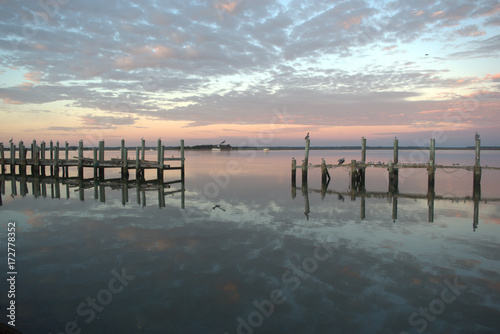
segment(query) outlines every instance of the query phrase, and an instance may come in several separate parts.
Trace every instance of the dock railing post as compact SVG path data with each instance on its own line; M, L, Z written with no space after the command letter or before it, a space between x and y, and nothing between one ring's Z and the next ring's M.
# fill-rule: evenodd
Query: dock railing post
M4 174L5 174L5 161L4 148L3 143L0 143L0 165L1 173Z
M40 158L41 176L45 176L45 165L43 160L45 160L46 146L46 145L45 141L42 141L40 147Z
M49 154L51 162L53 162L54 156L54 147L52 139L51 141L50 139ZM50 175L53 176L54 174L54 169L53 164L50 164Z
M15 158L16 152L16 148L14 144L14 143L11 142L10 145L10 158L11 162L10 173L13 175L15 175L15 163L16 159Z
M57 179L59 176L59 149L60 149L59 145L59 141L56 142L54 157L53 165L54 169L54 173Z
M25 175L26 173L26 167L25 150L23 141L20 141L19 144L19 159L20 163L19 168L19 172L21 175Z

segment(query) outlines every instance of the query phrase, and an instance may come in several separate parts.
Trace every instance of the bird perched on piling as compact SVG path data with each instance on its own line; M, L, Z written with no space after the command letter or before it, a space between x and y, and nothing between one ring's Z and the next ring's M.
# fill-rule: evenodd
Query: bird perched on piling
M340 158L342 159L338 159L338 164L341 165L345 162L345 158Z
M477 130L475 134L475 139L476 141L480 139L480 136L477 132Z
M309 132L308 132L305 138L305 140L309 139Z

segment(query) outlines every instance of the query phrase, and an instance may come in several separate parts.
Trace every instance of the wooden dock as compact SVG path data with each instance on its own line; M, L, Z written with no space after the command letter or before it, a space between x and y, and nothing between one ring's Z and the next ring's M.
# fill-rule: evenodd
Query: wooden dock
M84 169L92 168L94 179L104 180L104 173L106 168L120 168L123 179L129 179L129 170L135 170L136 179L144 179L144 170L149 169L157 169L157 179L163 179L163 171L168 170L180 170L182 180L184 176L184 140L180 141L180 157L165 158L165 147L159 138L157 145L157 161L145 161L145 141L141 138L141 145L135 148L135 159L129 159L128 150L125 146L125 141L121 139L120 158L112 158L105 161L105 141L100 141L98 147L91 148L94 158L84 157L84 151L83 140L78 141L77 156L69 157L69 145L67 141L63 149L57 141L55 146L51 140L49 148L43 140L39 146L34 139L30 148L26 147L22 141L16 146L12 141L8 149L0 142L0 172L5 175L8 166L9 170L8 175L27 175L28 166L32 176L47 176L46 169L50 168L50 176L59 177L61 170L64 178L69 177L69 167L77 168L78 178L84 179ZM10 152L7 158L5 152ZM178 166L172 166L175 162Z
M429 152L429 159L427 163L403 163L399 162L399 156L398 139L395 138L393 144L393 159L387 162L366 162L366 139L363 137L361 141L361 161L353 160L349 163L327 164L324 158L320 164L313 165L308 163L309 159L310 138L306 138L305 149L305 158L302 162L301 168L302 174L302 183L307 185L308 173L308 169L321 168L321 178L323 186L328 184L331 178L329 170L339 168L345 168L349 170L351 182L351 188L363 188L365 183L366 168L380 168L387 169L389 176L389 192L394 193L398 192L399 174L399 170L406 169L426 169L428 176L428 187L429 191L433 191L435 182L435 174L437 169L444 170L459 170L461 169L473 172L473 187L474 191L480 187L481 177L482 170L500 170L500 167L480 166L480 140L478 135L476 135L475 146L475 162L473 166L447 165L441 165L436 163L435 150L435 139L430 139ZM297 162L293 157L292 162L292 186L296 186L296 176Z

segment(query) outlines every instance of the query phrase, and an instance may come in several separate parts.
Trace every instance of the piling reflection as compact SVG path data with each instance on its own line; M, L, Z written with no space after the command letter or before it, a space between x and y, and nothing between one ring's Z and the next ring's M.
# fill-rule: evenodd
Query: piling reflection
M396 185L389 183L389 191L385 192L367 191L365 187L364 176L354 179L359 180L351 183L350 191L344 191L328 190L330 180L322 183L321 189L308 188L307 178L301 185L301 193L304 198L304 202L305 208L304 213L308 221L311 211L309 201L309 193L312 192L321 194L322 201L329 195L334 195L340 201L344 201L347 196L353 201L360 197L360 220L366 219L366 200L372 198L386 198L392 205L392 219L394 223L398 218L398 199L402 198L406 199L423 200L427 200L428 212L428 222L434 222L434 209L436 200L440 201L461 202L466 203L472 201L474 206L473 223L473 231L477 230L479 219L479 203L496 202L500 202L500 198L481 198L481 189L479 183L474 183L473 192L472 196L460 197L436 195L435 190L434 183L429 183L428 193L424 194L420 194L400 193L397 189L397 180ZM292 180L292 199L296 199L296 187L295 180Z
M10 193L11 197L32 195L36 198L40 197L45 198L59 199L64 198L69 199L77 196L71 195L76 192L80 201L84 201L86 190L94 189L94 200L106 203L106 188L113 190L121 190L121 198L123 207L130 202L129 193L131 190L135 190L136 204L144 207L147 205L146 198L146 192L157 192L158 196L158 207L165 207L165 196L181 193L181 208L185 208L185 182L184 178L177 180L166 182L160 179L148 180L141 179L129 180L122 178L109 179L103 180L91 178L86 179L75 177L62 178L56 177L52 177L17 175L0 175L1 190L0 201L0 206L3 205L2 198L6 192L6 184L10 183Z

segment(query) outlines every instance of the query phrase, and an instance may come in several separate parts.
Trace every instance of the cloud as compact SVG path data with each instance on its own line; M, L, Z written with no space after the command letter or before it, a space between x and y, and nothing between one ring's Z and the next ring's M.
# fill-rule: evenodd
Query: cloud
M479 27L476 25L467 25L458 30L454 31L458 34L465 37L475 37L484 35L487 33L483 30L479 30Z
M288 2L262 0L170 1L160 4L152 2L138 6L132 1L115 2L94 0L65 2L50 12L33 0L22 3L1 3L0 67L22 70L24 83L4 80L0 86L0 99L11 106L65 101L84 126L110 128L133 125L142 117L158 120L188 121L191 127L214 124L253 124L270 121L273 108L286 106L294 116L297 125L410 124L423 121L421 111L445 109L441 97L434 101L422 91L435 91L434 97L445 91L471 88L484 73L468 79L461 74L449 73L456 60L497 57L500 39L491 28L498 25L498 2L488 0L442 0L424 4L409 0L381 3L359 0L339 2L292 0ZM422 46L442 45L441 56L423 58ZM112 116L94 116L93 111L105 112ZM487 84L499 82L495 76Z
M137 119L131 116L123 117L99 116L95 116L87 115L85 116L81 116L79 117L82 121L84 125L88 126L90 128L108 128L113 127L117 125L131 125L136 123Z

